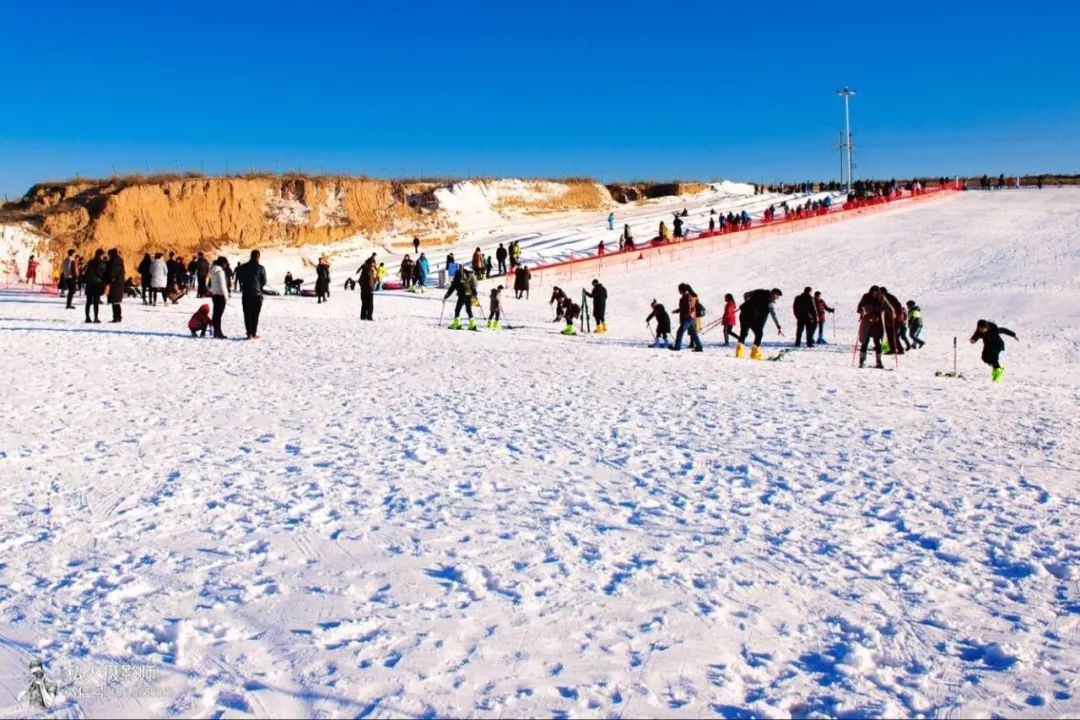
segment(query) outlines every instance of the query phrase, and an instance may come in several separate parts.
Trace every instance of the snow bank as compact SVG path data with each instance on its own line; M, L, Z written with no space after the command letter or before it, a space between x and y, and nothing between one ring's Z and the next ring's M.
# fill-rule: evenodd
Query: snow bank
M62 699L65 715L510 716L960 716L1080 714L1073 680L1080 669L1075 571L1080 523L1076 356L1080 316L1080 191L973 193L679 261L606 269L609 334L565 339L551 320L550 287L533 287L529 299L504 298L506 331L450 332L441 294L379 293L373 323L358 322L358 294L342 292L337 264L331 300L267 298L259 342L192 340L184 326L197 301L155 309L127 303L121 326L86 326L56 299L6 294L0 330L0 378L6 394L0 429L0 547L4 547L0 684L9 699L25 689L27 658L40 655L54 679L76 662L128 663L153 670L155 697ZM645 316L653 296L673 308L677 282L692 282L715 319L725 294L778 285L786 292L778 310L787 338L768 331L765 351L771 356L790 342L790 303L805 284L821 289L832 307L826 345L772 362L737 361L713 331L702 355L649 350ZM901 357L898 373L851 368L855 303L870 283L883 283L924 308L926 349ZM1004 385L992 385L967 337L980 315L1011 327ZM534 221L544 237L573 236L584 215ZM961 381L934 376L952 364L952 336L959 336ZM225 330L240 334L239 301L226 309ZM576 297L587 278L564 285Z

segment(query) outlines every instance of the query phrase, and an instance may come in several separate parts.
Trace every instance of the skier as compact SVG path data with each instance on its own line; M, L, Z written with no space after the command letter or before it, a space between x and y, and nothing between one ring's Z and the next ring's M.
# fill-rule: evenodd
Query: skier
M921 312L919 307L912 299L906 302L907 309L908 325L913 348L918 349L922 347L926 344L920 337L923 327Z
M506 262L508 254L506 249L502 243L500 243L496 251L496 259L500 276L501 275L505 275L507 271Z
M117 248L109 249L108 255L109 259L106 266L106 281L109 287L108 294L108 300L112 308L112 323L119 323L122 319L121 304L125 294L125 269L123 260Z
M891 313L891 322L886 324L885 330L888 347L884 352L891 355L903 354L904 350L898 339L898 333L906 318L903 311L903 307L897 297L889 292L883 284L879 289L883 299Z
M697 308L697 295L687 283L682 283L677 287L680 295L678 310L680 324L676 334L674 345L669 348L674 351L681 350L681 343L684 333L688 334L691 347L694 352L703 352L703 347L696 330Z
M561 334L572 336L577 334L573 326L573 324L580 314L581 310L580 306L567 297L564 304L564 317L566 324L565 328L561 332Z
M826 319L826 313L834 313L834 308L828 306L826 302L821 295L821 291L815 291L814 296L818 322L818 335L817 342L825 345L824 330Z
M981 359L992 368L991 377L992 381L996 383L1002 381L1004 368L1000 363L1000 354L1006 350L1002 335L1007 335L1019 340L1014 332L1006 328L998 326L992 322L981 319L977 323L977 327L969 342L973 344L980 340L984 341Z
M454 318L448 329L461 330L460 314L462 309L466 310L469 319L468 330L478 330L473 316L472 301L476 296L477 291L475 274L472 269L467 266L462 265L455 276L444 297L444 302L456 291L457 299L454 314Z
M95 252L93 257L86 265L84 269L84 282L86 323L100 323L99 316L100 303L106 281L105 251L99 248ZM93 319L91 320L91 309L93 307Z
M488 315L487 327L490 329L499 329L501 316L501 292L504 286L500 285L490 291L489 317Z
M557 322L563 318L567 297L562 289L557 286L554 286L549 305L553 303L556 304L556 315L553 322Z
M735 335L733 329L736 322L736 315L737 307L733 295L729 293L725 295L725 302L722 315L722 323L724 334L724 345L729 346L730 342L730 338Z
M593 279L591 284L593 289L591 293L583 289L584 295L593 299L593 316L597 323L595 332L601 334L607 331L605 319L605 315L607 295L607 290L597 279Z
M205 337L208 329L211 327L210 306L206 304L202 304L189 320L188 325L192 337L200 336Z
M759 361L762 357L760 348L761 340L766 322L771 316L777 328L778 334L782 337L783 333L775 312L775 303L782 295L782 291L776 287L771 290L759 289L745 293L739 316L740 330L735 355L738 359L745 355L745 341L748 334L752 331L754 335L753 345L751 349L750 358Z
M882 339L885 333L885 328L893 322L892 310L878 286L872 286L868 292L862 297L857 307L860 316L859 335L859 368L865 367L866 357L870 340L874 340L876 361L875 368L884 369L882 362Z
M808 286L793 302L793 312L796 318L797 325L796 336L794 347L800 347L802 335L805 329L807 348L814 348L814 335L817 324L817 308L812 294L812 288Z
M614 224L615 216L613 211L609 213L608 220L608 226L609 230L614 230Z
M655 337L655 341L649 346L652 348L659 347L662 341L664 348L670 348L671 319L664 306L654 299L650 302L652 310L645 320L647 325L654 317L657 322Z

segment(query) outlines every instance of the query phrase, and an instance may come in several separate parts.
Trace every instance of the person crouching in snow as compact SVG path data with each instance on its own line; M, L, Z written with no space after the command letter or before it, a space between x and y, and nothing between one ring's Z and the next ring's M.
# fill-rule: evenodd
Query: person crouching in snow
M1006 350L1002 335L1007 335L1013 338L1018 339L1014 332L1006 328L997 326L995 323L980 319L977 323L976 331L969 341L973 344L982 339L984 344L981 359L992 368L991 378L993 382L1002 382L1004 369L1000 362L1000 354Z
M573 326L574 321L579 317L581 310L579 305L568 298L566 298L563 312L566 325L561 334L572 336L577 334Z
M491 329L499 329L501 316L501 292L504 288L500 285L490 291L490 296L489 317L487 323L487 327Z
M212 323L210 312L210 306L204 303L191 317L188 323L188 327L191 333L192 337L196 337L197 333L201 337L205 337L209 328L211 327Z
M670 317L664 306L653 299L651 303L652 312L646 317L646 324L655 318L657 322L655 337L655 341L649 346L653 348L659 347L662 341L664 348L670 347L670 342L671 322Z
M457 330L461 329L460 315L462 308L466 310L469 320L468 330L477 330L472 308L472 300L477 296L476 278L471 268L461 264L444 298L444 303L452 294L457 293L457 302L455 307L453 323L448 328Z

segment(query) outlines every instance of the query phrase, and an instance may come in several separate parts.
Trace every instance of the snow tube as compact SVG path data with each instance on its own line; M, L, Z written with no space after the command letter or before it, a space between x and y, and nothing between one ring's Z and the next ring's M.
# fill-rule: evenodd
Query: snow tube
M403 283L399 282L385 282L381 285L383 290L399 290L403 289Z
M300 289L299 295L303 297L316 297L317 295L315 289Z

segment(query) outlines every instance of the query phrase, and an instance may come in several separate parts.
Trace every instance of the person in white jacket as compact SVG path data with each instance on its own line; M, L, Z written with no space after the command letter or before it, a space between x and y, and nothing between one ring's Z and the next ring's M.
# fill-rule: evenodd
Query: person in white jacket
M213 305L212 316L212 322L214 337L220 339L228 339L222 332L221 323L229 292L228 281L225 269L227 262L226 257L220 256L214 262L210 272L210 283L209 288Z
M156 299L159 292L161 294L163 305L167 304L166 287L167 287L168 271L167 265L163 258L163 254L159 252L155 254L154 258L150 265L151 305L156 305Z

